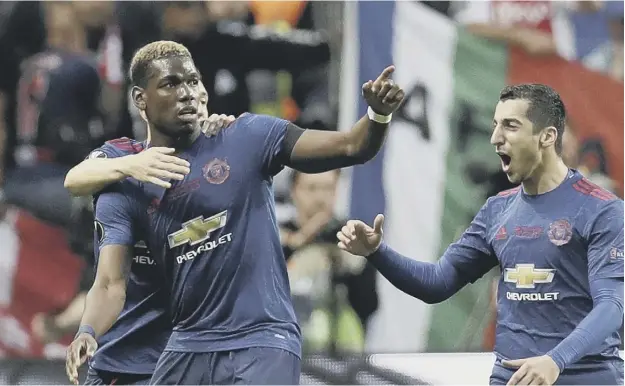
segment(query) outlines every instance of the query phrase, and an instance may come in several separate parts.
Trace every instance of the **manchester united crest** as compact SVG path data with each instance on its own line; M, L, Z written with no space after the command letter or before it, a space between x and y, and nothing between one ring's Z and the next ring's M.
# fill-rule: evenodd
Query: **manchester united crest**
M203 174L206 179L209 183L216 184L221 184L229 177L230 167L225 160L222 160L215 158L203 167Z
M572 227L570 223L566 220L558 220L551 223L548 231L548 235L549 239L554 245L558 246L562 246L566 244L571 240L572 236Z

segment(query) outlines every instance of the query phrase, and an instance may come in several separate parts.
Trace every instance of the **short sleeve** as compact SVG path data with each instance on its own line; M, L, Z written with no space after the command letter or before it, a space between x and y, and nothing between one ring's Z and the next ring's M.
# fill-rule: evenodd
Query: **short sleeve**
M143 150L143 144L139 142L126 137L122 137L105 142L101 147L97 148L90 152L86 159L105 158L115 158L138 153Z
M286 157L283 153L283 144L289 121L282 119L265 115L245 114L242 118L244 119L251 142L252 146L262 144L258 153L263 170L266 173L271 177L283 169Z
M134 229L133 208L131 200L129 196L119 189L115 189L106 192L99 195L95 202L95 230L99 249L106 245L125 245L132 246L135 244L134 239Z
M587 256L588 260L588 270L589 282L600 279L613 278L623 278L624 272L623 258L624 234L624 210L623 201L619 200L615 200L604 204L596 213L588 225L586 235L588 246Z
M458 272L462 276L466 278L468 282L474 282L480 278L498 264L498 260L490 245L488 234L490 215L489 208L490 198L476 215L469 226L464 232L459 240L449 246L442 258L444 264L451 264Z

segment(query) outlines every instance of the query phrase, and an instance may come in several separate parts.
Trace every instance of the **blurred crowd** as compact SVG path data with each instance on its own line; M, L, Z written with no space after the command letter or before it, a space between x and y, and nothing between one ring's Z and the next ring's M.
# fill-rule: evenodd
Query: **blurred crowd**
M9 208L19 208L48 226L62 230L74 254L82 257L82 276L72 294L60 296L50 305L37 307L31 325L33 336L44 344L58 341L76 328L93 274L90 199L72 199L63 187L65 173L105 140L125 136L144 140L147 127L129 101L127 68L134 52L149 41L165 39L181 42L190 49L210 97L209 108L213 113L238 115L247 111L281 116L309 129L336 130L338 109L338 69L341 58L342 2L270 1L239 2L233 1L158 2L110 1L28 2L1 2L0 8L0 215L10 221ZM309 175L284 171L275 181L284 250L288 263L296 309L304 329L306 347L311 350L363 350L367 323L378 307L375 271L362 259L346 258L335 248L334 236L344 220L335 216L335 197L340 171ZM479 36L505 42L534 55L560 55L623 82L623 3L598 1L551 2L547 1L423 1ZM613 190L600 143L578 143L573 126L566 134L564 151L568 164L581 170L599 184ZM476 182L488 185L489 195L510 187L503 173L490 174L480 165L467 165L467 176ZM13 308L11 295L0 294L0 307ZM15 341L3 354L25 355ZM0 343L7 340L1 336L12 333L0 323ZM0 267L7 267L3 262L4 244L0 251ZM54 250L49 250L47 258L55 260Z

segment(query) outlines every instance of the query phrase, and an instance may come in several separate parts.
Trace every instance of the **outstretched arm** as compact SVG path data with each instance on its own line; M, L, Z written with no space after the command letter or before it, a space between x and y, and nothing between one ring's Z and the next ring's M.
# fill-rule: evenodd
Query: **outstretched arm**
M88 158L72 168L66 176L64 183L65 188L74 196L86 196L95 194L114 182L119 182L127 177L124 165L130 156L115 158Z
M109 155L102 149L98 149L92 152L88 158L71 169L66 176L64 184L66 189L74 196L86 196L96 194L113 183L121 181L128 177L132 177L140 181L154 184L167 189L172 186L169 180L182 180L189 171L189 162L174 156L175 148L152 147L140 153L114 158ZM203 131L208 136L214 135L231 124L236 118L232 116L213 114L206 119Z
M476 216L468 228L457 242L449 246L442 257L435 263L423 262L401 255L386 245L382 243L382 228L384 217L380 214L375 219L374 226L370 227L361 221L350 220L337 235L339 248L354 254L365 256L378 270L387 279L400 290L429 304L437 303L446 300L467 284L475 281L497 265L497 260L488 244L486 234L486 204Z
M404 91L389 78L394 71L394 66L388 66L376 80L365 83L362 88L363 96L370 106L369 113L360 119L349 131L343 132L312 130L305 130L290 124L287 130L284 142L286 149L290 149L286 158L284 164L305 173L317 173L363 163L373 158L381 148L384 142L392 113L399 107L404 97Z
M113 183L121 181L128 177L133 177L140 181L154 184L168 189L171 185L169 179L182 180L189 171L189 162L172 155L176 150L172 148L154 147L137 154L128 155L116 158L107 158L103 152L98 150L92 152L92 156L74 167L68 172L64 184L73 196L84 196L96 194Z

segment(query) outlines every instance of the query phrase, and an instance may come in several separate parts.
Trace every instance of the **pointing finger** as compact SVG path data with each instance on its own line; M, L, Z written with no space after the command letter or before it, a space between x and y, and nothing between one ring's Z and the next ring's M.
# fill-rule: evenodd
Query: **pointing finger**
M381 82L390 78L390 77L393 73L395 71L395 67L394 65L390 65L382 71L382 72L378 77L376 80L376 82Z

